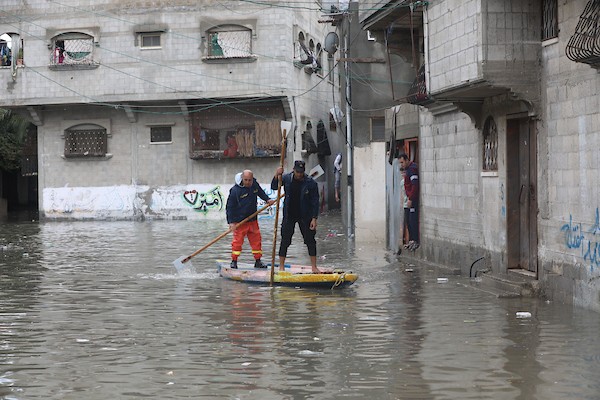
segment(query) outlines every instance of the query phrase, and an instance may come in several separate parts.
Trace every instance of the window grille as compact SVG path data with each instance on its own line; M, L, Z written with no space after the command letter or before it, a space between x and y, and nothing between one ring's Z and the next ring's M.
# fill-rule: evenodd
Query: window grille
M579 19L574 33L571 37L566 47L566 55L571 61L588 64L594 68L600 69L600 0L590 0L587 4Z
M91 157L102 157L106 156L107 150L107 134L106 129L89 129L83 130L71 129L65 131L65 148L64 153L65 157L71 158L82 157L80 158Z
M172 131L170 126L162 126L160 127L150 127L150 139L151 143L168 143L172 142Z
M542 20L543 24L542 31L542 40L545 40L558 37L558 7L557 0L543 0L542 7Z
M483 171L498 171L497 159L498 161L498 137L497 128L495 123L492 117L488 117L484 125L483 134Z
M244 58L252 56L251 47L251 31L247 29L243 30L238 30L216 31L209 32L208 37L208 54L209 58Z
M419 68L418 73L409 90L407 96L407 101L412 104L419 105L424 105L428 104L432 102L432 100L427 92L425 77L425 66L424 64Z
M92 37L84 34L64 34L57 37L53 40L52 51L50 55L50 66L56 67L69 66L85 66L97 67L98 63L93 60L93 55L94 41Z

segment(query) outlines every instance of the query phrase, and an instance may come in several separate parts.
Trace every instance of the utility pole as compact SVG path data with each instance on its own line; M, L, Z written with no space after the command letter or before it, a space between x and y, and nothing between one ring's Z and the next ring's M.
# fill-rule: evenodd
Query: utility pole
M352 131L351 98L351 83L349 61L348 63L349 55L350 19L347 12L345 13L346 31L344 37L344 65L346 85L345 95L346 115L346 131L347 153L346 161L347 167L347 225L347 235L350 239L354 237L354 204L353 181L353 146Z

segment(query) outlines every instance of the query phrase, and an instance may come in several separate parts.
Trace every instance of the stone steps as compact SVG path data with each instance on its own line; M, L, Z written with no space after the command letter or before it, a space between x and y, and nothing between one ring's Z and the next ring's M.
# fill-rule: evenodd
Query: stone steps
M534 297L539 294L539 283L536 279L535 273L518 269L512 270L511 268L506 275L488 272L480 275L480 277L471 281L471 286L476 289L481 290L501 298Z

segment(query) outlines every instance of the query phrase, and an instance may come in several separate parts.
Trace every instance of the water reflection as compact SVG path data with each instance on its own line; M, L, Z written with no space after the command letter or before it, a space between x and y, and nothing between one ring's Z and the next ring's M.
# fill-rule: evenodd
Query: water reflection
M227 228L222 222L161 221L140 223L130 222L4 223L0 225L0 399L134 399L142 396L165 399L197 398L218 399L596 399L600 391L600 345L597 332L600 321L599 315L533 299L498 299L469 288L468 281L425 266L408 267L377 247L352 247L343 236L340 215L333 214L321 218L318 238L320 264L354 269L361 276L356 284L343 290L311 290L253 285L223 280L216 274L215 259L229 256L230 238L223 239L193 259L193 268L177 275L171 261L203 246ZM307 263L306 249L299 236L290 249L291 262ZM270 220L262 220L265 254L270 254L269 243L273 230ZM516 319L516 311L531 311L532 319ZM449 277L448 283L436 283L439 276ZM252 258L247 245L242 257Z

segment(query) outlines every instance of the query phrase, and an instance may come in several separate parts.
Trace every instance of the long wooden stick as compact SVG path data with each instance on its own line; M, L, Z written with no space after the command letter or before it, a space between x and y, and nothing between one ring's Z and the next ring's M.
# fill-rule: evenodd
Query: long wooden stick
M210 246L230 233L233 229L231 227L227 230L201 248L185 258L180 263L186 263L192 258L200 253ZM251 219L269 207L269 204L267 204L255 212L238 223L236 226L237 227ZM279 194L276 202L279 203Z
M276 206L275 220L274 224L273 243L272 255L270 277L270 285L272 285L274 280L274 272L275 260L276 248L277 236L279 213L280 203L279 199L281 196L282 179L282 175L279 175L278 180L278 185L277 196L278 200ZM287 134L287 130L283 128L283 136L281 149L280 162L280 168L283 168L286 148Z

